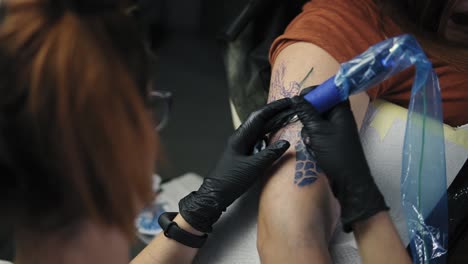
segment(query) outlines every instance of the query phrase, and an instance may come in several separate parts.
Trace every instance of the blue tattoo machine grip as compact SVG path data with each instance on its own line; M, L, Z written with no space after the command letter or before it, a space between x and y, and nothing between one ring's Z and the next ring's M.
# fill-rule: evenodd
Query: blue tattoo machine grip
M401 182L401 192L402 208L405 213L409 241L414 263L446 263L448 236L448 220L445 161L445 145L442 118L442 107L439 82L430 62L415 39L409 35L404 35L386 40L371 47L366 52L347 62L342 64L338 73L318 87L304 95L304 98L321 112L325 112L337 104L348 99L350 95L367 90L411 66L415 66L416 72L413 84L408 112L406 131L403 152Z
M341 65L339 72L314 90L305 95L304 98L313 105L319 112L325 112L337 104L348 99L350 95L367 90L380 83L395 74L413 65L414 63L414 57L420 57L420 48L417 53L408 51L415 51L415 46L419 47L414 38L408 35L402 36L393 38L377 44L371 47L364 53Z
M312 91L304 95L304 99L313 105L318 111L322 113L327 111L333 106L343 101L343 97L340 93L338 87L336 87L334 77L332 77L316 88Z

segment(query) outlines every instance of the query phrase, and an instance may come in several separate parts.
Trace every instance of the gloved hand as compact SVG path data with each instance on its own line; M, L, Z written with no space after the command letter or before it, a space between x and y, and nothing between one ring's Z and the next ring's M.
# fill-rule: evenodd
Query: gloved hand
M269 132L266 126L267 121L274 117L283 111L289 109L292 105L291 99L287 98L272 103L251 114L245 123L238 129L234 133L230 138L223 154L217 165L210 175L204 179L203 183L198 191L193 192L184 198L179 203L179 211L183 218L194 228L202 232L208 233L212 231L212 226L219 218L224 210L252 186L256 181L276 160L282 156L290 146L289 142L283 140L275 143L258 153L253 155L253 150L256 143L260 140Z
M369 218L381 211L388 210L385 200L374 181L367 163L360 140L356 123L348 101L342 103L323 115L318 112L315 108L302 97L295 97L293 101L295 105L297 115L303 124L302 138L310 153L317 158L318 166L327 174L333 191L341 206L341 219L345 232L351 232L353 223Z

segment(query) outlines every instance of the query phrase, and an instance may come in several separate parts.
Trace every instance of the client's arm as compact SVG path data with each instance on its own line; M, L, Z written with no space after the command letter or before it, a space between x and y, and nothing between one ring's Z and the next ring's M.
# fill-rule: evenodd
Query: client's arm
M331 263L328 251L328 242L335 228L339 215L339 207L330 190L327 179L317 166L315 159L307 152L300 136L302 124L298 122L288 126L277 133L272 140L285 139L291 143L291 147L278 163L267 179L261 196L258 226L258 237L257 246L263 263L310 263L311 258L316 263ZM281 52L273 65L272 78L269 97L269 102L285 97L292 97L299 94L302 89L314 85L320 84L338 71L339 67L338 62L322 49L309 43L296 43L288 47ZM365 114L365 109L360 112Z
M330 189L327 178L317 165L316 159L307 152L300 136L302 124L295 123L281 130L273 137L273 141L280 139L286 139L291 142L291 147L278 163L267 179L261 196L259 218L258 239L257 246L263 263L310 263L311 258L316 263L331 263L328 251L328 243L338 220L340 208ZM320 84L336 73L339 68L338 62L322 49L312 44L300 42L289 46L280 53L274 64L270 89L270 102L285 97L291 97L299 94L301 90L307 87ZM354 227L361 254L365 263L379 263L371 252L375 251L382 256L392 259L374 241L386 238L401 258L407 260L407 256L387 213L381 213L365 221L360 222ZM350 98L351 106L355 118L359 127L363 120L369 100L366 94L360 94Z
M363 263L410 263L409 257L387 212L388 208L384 198L373 178L366 160L359 136L356 124L348 102L343 102L325 114L321 114L304 99L297 97L294 101L297 114L304 126L302 133L303 141L309 151L313 152L322 169L327 173L327 177L333 184L333 192L341 206L341 221L345 231L354 231Z

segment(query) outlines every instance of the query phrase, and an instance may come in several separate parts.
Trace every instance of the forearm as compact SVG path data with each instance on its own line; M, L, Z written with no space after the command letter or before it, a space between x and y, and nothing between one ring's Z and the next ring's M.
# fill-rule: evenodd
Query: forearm
M270 143L280 139L288 140L291 144L290 148L277 164L275 168L268 177L261 196L260 204L258 234L258 248L263 263L282 263L286 262L299 263L310 263L310 259L314 259L318 263L327 263L332 262L328 253L328 241L334 229L338 215L338 207L329 188L327 180L318 167L315 160L306 150L300 135L302 124L298 122L284 128L274 135ZM286 97L292 97L299 94L302 89L322 82L336 72L338 65L334 60L329 64L317 65L313 58L324 58L325 54L317 55L316 52L318 48L306 43L299 43L286 48L279 56L273 68L272 80L270 90L269 100L273 101Z
M193 260L198 250L198 249L188 247L174 240L168 238L161 232L131 263L132 264L179 264L192 263ZM202 235L202 233L192 228L179 214L174 220L182 229L196 235Z
M383 263L381 264L390 263L412 263L403 244L392 222L388 212L381 212L366 220L358 222L353 225L354 234L357 242L362 260L363 264L370 263Z
M262 263L310 263L311 258L317 263L332 263L328 250L328 243L338 218L338 209L334 203L326 178L322 175L316 178L314 182L300 187L294 183L295 164L296 164L294 150L291 150L280 162L268 181L261 196L259 213L258 234L257 244Z
M327 179L317 166L316 161L306 150L300 135L303 124L299 122L289 126L278 132L272 140L285 139L291 143L291 147L288 152L277 164L277 168L269 175L260 200L258 247L262 260L268 263L282 260L297 263L310 263L310 259L316 259L318 264L330 262L330 257L328 251L328 242L339 216L339 207L331 192ZM289 46L280 53L273 66L272 79L270 88L269 101L299 95L302 89L315 85L319 85L337 72L340 64L322 49L312 44L300 42ZM367 95L360 93L351 103L358 123L361 123L367 109L368 99Z

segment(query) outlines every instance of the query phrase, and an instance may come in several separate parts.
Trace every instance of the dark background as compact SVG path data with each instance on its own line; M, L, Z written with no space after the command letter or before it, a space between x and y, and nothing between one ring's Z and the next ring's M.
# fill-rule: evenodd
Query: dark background
M217 36L234 17L239 14L248 1L244 0L230 1L208 0L144 0L142 4L141 15L146 24L150 25L152 43L157 56L157 65L155 75L157 89L171 91L174 96L174 101L169 125L161 133L162 152L161 153L162 160L156 171L165 179L176 177L188 172L194 172L203 176L208 173L222 151L227 138L233 132L233 125L229 105L228 92L220 46Z
M141 2L143 7L141 15L144 24L150 25L150 33L153 49L157 58L155 76L156 89L171 91L174 97L169 125L161 131L160 135L162 160L157 167L157 172L166 180L182 175L188 172L194 172L205 177L213 167L222 152L227 139L233 131L233 124L229 104L228 90L222 55L221 44L217 37L225 28L242 10L248 0L225 1L213 0L146 0ZM146 246L138 240L132 247L130 253L132 257L136 255Z

